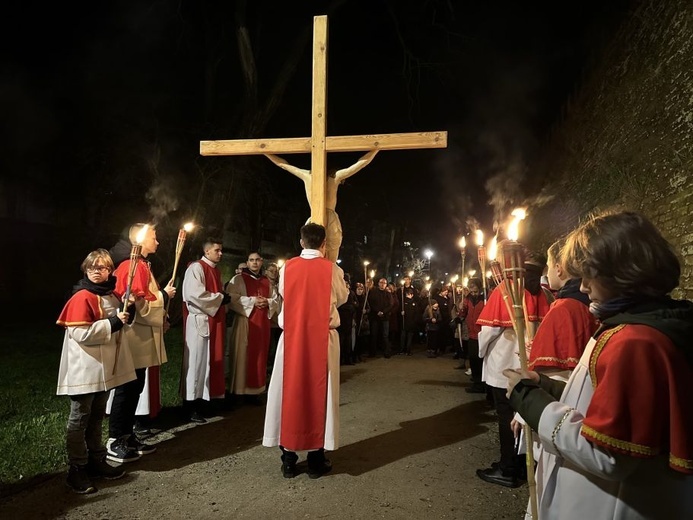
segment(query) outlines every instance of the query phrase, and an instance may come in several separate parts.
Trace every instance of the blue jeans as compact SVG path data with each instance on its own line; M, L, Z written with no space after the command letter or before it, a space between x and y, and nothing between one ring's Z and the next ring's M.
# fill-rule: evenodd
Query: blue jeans
M71 465L85 465L91 460L102 460L106 453L102 440L102 428L108 396L108 392L101 392L70 396L71 403L69 417L67 422L66 441L68 460Z

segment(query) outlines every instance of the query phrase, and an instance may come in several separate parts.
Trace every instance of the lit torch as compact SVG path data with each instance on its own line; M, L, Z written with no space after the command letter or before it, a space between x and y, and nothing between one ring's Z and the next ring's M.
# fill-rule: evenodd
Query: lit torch
M476 236L476 242L478 249L478 260L482 277L483 291L484 305L487 301L487 283L485 274L486 270L486 249L483 243L483 232L479 229L475 230Z
M461 260L461 271L464 276L465 269L466 251L466 240L464 236L462 236L459 241L458 244L460 248Z
M148 225L144 225L137 234L135 238L135 242L131 248L130 259L126 289L123 299L123 310L126 311L128 306L131 293L132 285L142 249L142 243L146 237L149 227ZM116 368L118 365L118 361L121 342L121 338L122 328L118 335L116 345L115 360L112 374L115 374Z
M504 289L512 301L512 310L511 317L518 342L521 369L524 371L528 370L528 358L526 348L526 335L527 329L525 321L526 317L524 306L525 287L524 248L517 240L519 235L519 222L525 218L525 210L517 209L511 213L515 217L508 227L508 240L501 242L501 263L503 274ZM532 433L529 424L525 423L523 427L526 445L527 478L530 495L530 507L532 518L538 518L538 510L532 440Z
M173 270L171 279L167 285L173 285L176 275L179 262L187 236L187 233L191 231L194 227L194 223L190 222L184 225L179 231L175 251L175 257Z

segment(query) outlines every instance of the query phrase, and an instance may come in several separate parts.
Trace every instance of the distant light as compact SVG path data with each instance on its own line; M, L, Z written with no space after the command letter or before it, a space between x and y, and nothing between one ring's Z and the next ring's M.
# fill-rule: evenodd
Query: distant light
M425 250L424 254L430 261L431 257L435 254L430 249L426 249L428 250Z
M336 263L339 264L341 264L342 260L341 259L337 259Z

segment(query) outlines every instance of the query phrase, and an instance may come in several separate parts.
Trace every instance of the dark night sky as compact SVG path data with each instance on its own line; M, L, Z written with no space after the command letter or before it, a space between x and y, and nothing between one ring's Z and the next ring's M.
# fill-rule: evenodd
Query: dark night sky
M382 152L369 167L340 187L338 209L346 228L355 212L406 222L413 233L430 236L428 245L437 250L451 249L470 218L476 219L490 232L494 213L486 183L495 177L497 185L508 186L507 180L531 177L528 168L567 96L575 86L588 57L607 38L628 2L579 1L573 2L355 0L343 2L329 17L328 135L448 130L447 150ZM233 32L232 1L139 1L20 3L8 7L3 47L10 52L2 67L3 110L5 115L5 170L25 177L52 178L50 189L74 189L89 174L80 166L98 164L99 144L122 147L125 158L139 140L152 141L154 135L168 153L169 169L177 174L176 157L183 162L196 154L199 140L237 137L218 133L203 120L205 86L204 51L209 33L201 13L218 11L217 25ZM257 50L261 94L268 88L296 34L324 10L328 2L282 2L249 0L248 17L254 27L259 20L261 29L251 31ZM311 45L309 41L281 105L264 133L267 138L309 135ZM277 169L276 182L288 195L304 198L300 181ZM514 205L526 202L526 181L519 189L494 192ZM331 154L327 165L341 167L351 163L359 154ZM233 50L221 65L230 77L238 73ZM224 93L230 101L241 95L239 79ZM291 156L290 161L307 168L310 156Z

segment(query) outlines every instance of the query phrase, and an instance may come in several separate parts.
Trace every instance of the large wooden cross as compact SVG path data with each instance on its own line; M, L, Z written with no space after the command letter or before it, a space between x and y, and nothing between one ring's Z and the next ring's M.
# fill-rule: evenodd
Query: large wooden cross
M447 132L443 131L432 132L342 136L326 136L327 66L327 16L314 16L313 56L312 131L310 137L298 138L278 138L200 141L200 154L206 156L285 154L311 153L311 196L310 205L312 222L326 225L325 203L327 152L344 152L377 150L389 150L443 148L447 147Z

